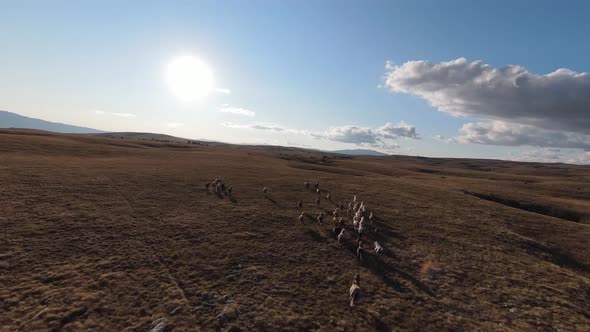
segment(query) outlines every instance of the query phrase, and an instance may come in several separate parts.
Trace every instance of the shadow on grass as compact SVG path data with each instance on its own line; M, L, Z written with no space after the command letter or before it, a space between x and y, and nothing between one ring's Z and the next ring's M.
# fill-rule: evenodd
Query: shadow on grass
M217 196L218 199L222 199L225 197L227 197L232 203L236 203L239 201L232 195L228 195L222 192L211 192L210 190L204 189L207 195L213 195Z
M384 224L380 222L375 222L375 226L378 228L378 232L376 233L380 238L384 239L388 239L395 238L401 240L407 239L405 238L407 237L403 235L395 230L390 226Z
M551 262L561 267L576 270L590 275L590 265L586 264L567 254L562 252L560 248L549 245L532 240L526 240L521 241L520 246L526 250L530 254L541 259Z
M325 237L321 235L318 231L310 229L308 229L304 232L312 238L312 240L323 243L328 242L328 238Z
M271 202L276 205L278 205L278 202L273 198L269 195L267 194L265 194L264 197Z
M376 271L381 271L394 274L410 282L413 286L432 297L436 299L436 294L433 292L424 284L414 276L395 267L384 263L381 263L377 265ZM394 283L398 283L397 281L393 281ZM385 275L384 278L388 278Z
M380 277L385 284L399 292L409 292L410 290L398 280L390 278L388 275L393 275L409 282L417 289L432 297L436 297L436 294L433 292L424 284L414 276L393 265L387 263L383 257L377 257L372 250L372 241L367 240L365 236L363 240L365 250L361 260L356 259L359 266L363 266L369 270L375 275ZM356 239L352 239L352 241L348 240L340 246L351 252L356 258ZM395 256L389 249L384 255L385 256L399 261L399 258Z
M381 332L387 332L392 331L392 330L391 326L386 323L378 317L375 316L373 317L376 331Z

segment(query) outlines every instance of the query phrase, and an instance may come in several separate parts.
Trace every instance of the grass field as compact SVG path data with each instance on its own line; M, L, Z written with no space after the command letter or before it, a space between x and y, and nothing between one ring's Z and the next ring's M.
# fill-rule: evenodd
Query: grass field
M149 331L151 323L163 317L175 331L222 330L241 331L369 331L373 330L462 331L582 331L590 329L590 167L559 164L520 163L494 160L436 159L409 157L355 157L285 148L216 146L46 133L22 130L0 130L0 331ZM348 235L341 247L336 242L330 217L322 226L313 220L320 211L330 212L341 202L347 205L355 193L375 213L377 231L365 236L368 243L378 239L387 252L379 261L370 253L361 264L356 258L350 218L346 218ZM349 312L347 293L356 272L361 275L362 297L358 307ZM204 184L220 176L233 187L234 199L205 190ZM305 179L320 181L323 194L331 192L332 201L323 198L320 209L314 205L315 193L304 188ZM299 226L296 202L301 199L309 219ZM267 196L261 192L264 186L271 188Z

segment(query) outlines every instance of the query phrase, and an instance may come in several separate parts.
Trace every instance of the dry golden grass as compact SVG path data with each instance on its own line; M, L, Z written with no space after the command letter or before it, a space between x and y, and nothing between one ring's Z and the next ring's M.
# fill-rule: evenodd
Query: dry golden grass
M196 145L43 133L23 130L0 130L0 224L3 230L0 245L0 331L147 331L154 320L163 316L179 331L212 330L274 331L317 330L325 331L452 330L588 330L590 326L590 167L568 165L519 163L487 160L432 159L405 157L349 157L288 149ZM340 248L331 232L331 217L321 226L311 220L299 226L296 202L301 199L309 216L319 213L313 202L315 194L302 188L304 179L319 179L323 189L332 193L332 202L322 199L322 208L330 211L356 194L376 213L378 232L367 237L371 242L376 239L389 251L379 263L371 254L361 265L357 262L350 233ZM204 191L204 183L221 176L234 188L235 201ZM348 289L356 272L361 274L363 294L358 308L348 312ZM264 185L272 189L266 198L261 190ZM216 319L225 308L224 319Z

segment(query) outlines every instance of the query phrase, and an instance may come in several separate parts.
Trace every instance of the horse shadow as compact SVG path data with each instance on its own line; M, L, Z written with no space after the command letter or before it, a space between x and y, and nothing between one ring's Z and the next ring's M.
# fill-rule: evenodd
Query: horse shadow
M356 265L364 267L380 278L385 284L399 292L409 292L411 290L398 280L401 279L405 280L412 284L415 288L425 293L431 297L436 298L436 294L414 276L391 264L389 264L383 259L386 257L393 259L399 262L400 258L396 256L393 252L386 250L384 254L380 257L372 253L372 247L370 246L364 247L364 251L360 260L357 254L356 241L345 241L347 242L340 245L355 256ZM367 240L363 240L363 243L372 243ZM391 275L398 277L396 278L392 278L388 276Z
M278 202L273 198L269 195L267 194L265 194L264 197L271 202L276 205L278 205Z

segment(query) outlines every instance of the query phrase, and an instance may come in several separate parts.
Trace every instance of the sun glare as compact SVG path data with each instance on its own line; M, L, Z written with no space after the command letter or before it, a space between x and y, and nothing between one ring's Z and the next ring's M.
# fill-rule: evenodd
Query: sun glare
M214 87L214 79L211 71L207 64L198 58L193 56L180 56L175 58L168 64L166 72L166 81L173 94L185 101L197 99L206 96L211 93Z

